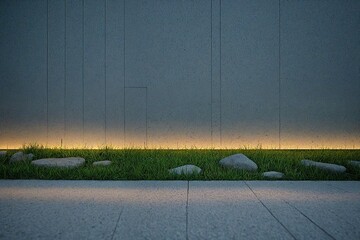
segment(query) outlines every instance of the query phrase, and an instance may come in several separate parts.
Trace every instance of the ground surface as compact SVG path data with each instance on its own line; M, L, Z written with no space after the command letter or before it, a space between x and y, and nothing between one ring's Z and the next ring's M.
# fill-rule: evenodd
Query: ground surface
M149 239L360 239L360 182L346 181L203 181L55 181L33 180L0 180L0 239Z
M86 160L85 165L77 169L56 169L40 168L32 165L29 161L15 164L9 164L9 160L12 154L19 150L10 150L5 157L0 157L0 179L46 179L81 180L266 180L261 174L267 171L277 171L285 174L284 180L360 180L360 167L350 165L349 160L360 160L360 150L250 150L246 149L224 150L151 150L143 150L129 149L119 150L106 148L97 150L85 149L48 149L35 146L29 146L20 150L29 153L33 153L36 159L44 158L81 157ZM243 153L257 164L259 168L256 172L249 172L223 168L218 164L221 159L236 153ZM339 174L304 166L300 163L303 158L321 162L338 164L346 167L346 172ZM192 164L201 167L202 171L199 175L179 176L169 173L169 169L181 166L187 164ZM108 166L92 166L93 161L111 160L112 164Z

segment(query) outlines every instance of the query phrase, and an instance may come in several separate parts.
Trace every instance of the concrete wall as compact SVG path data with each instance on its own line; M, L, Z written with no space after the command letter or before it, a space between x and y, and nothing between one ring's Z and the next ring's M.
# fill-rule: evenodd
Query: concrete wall
M360 0L298 1L294 0L104 0L0 0L0 148L12 148L35 142L48 146L77 147L100 147L106 145L117 147L179 148L196 146L202 148L216 147L227 148L241 147L288 148L360 148Z

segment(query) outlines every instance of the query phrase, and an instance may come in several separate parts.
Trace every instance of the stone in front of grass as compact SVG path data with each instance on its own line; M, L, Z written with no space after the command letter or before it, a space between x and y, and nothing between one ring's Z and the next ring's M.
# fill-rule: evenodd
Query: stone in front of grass
M350 164L356 167L360 167L360 161L350 161Z
M321 169L337 173L343 173L347 170L346 169L344 166L335 164L326 163L318 162L310 160L304 159L305 160L301 160L301 164L305 166L312 166Z
M67 158L48 158L35 160L30 163L36 166L45 167L67 168L75 168L84 165L85 161L85 159L84 158L76 157L71 157Z
M284 174L280 172L273 171L270 171L262 173L262 176L267 178L280 179L284 177Z
M0 157L5 157L7 153L7 151L0 151Z
M179 175L184 174L197 174L201 172L202 171L201 168L198 167L194 165L182 165L184 166L177 167L169 170L170 173Z
M111 161L107 160L103 160L105 161L99 161L93 162L93 166L107 166L111 164Z
M222 160L219 161L219 164L224 167L237 169L242 170L252 171L256 171L258 168L257 164L251 160L243 154L235 154L222 159Z
M31 161L33 159L34 155L30 153L31 154L24 154L24 153L20 151L21 152L16 152L16 153L12 155L9 162L12 163L20 162L25 161Z

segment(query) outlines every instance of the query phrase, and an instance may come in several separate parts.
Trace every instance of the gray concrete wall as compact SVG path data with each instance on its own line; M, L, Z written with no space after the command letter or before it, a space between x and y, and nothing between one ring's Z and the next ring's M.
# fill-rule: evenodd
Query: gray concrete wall
M117 147L179 148L196 146L202 148L216 147L227 148L241 147L288 148L360 148L360 1L329 0L323 1L270 0L169 0L60 0L0 0L0 148L14 148L26 143L37 143L50 146L75 147L100 147L106 145Z

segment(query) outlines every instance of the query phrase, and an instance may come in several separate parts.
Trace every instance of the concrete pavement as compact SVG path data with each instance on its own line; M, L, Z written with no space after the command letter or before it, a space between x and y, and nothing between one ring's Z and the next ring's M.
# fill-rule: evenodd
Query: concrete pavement
M84 181L0 180L0 239L174 239L360 239L360 182L322 181L152 181Z

